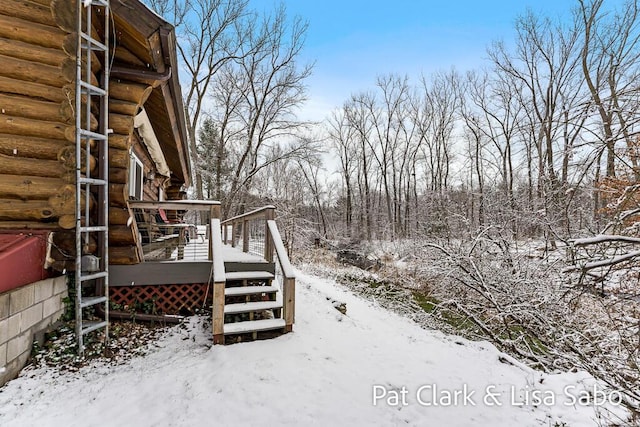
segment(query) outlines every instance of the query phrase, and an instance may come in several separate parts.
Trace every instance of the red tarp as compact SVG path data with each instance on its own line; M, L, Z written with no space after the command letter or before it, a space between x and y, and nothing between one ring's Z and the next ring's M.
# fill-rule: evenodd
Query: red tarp
M0 293L8 291L30 283L44 279L48 277L48 273L43 267L45 262L47 245L47 240L48 232L44 231L31 231L27 233L6 233L0 234Z

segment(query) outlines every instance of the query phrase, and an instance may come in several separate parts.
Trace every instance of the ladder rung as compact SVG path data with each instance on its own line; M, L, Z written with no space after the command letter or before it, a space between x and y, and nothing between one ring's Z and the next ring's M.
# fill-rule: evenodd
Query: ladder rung
M84 129L80 129L80 133L81 137L87 137L91 139L102 140L106 140L108 137L105 135L99 133Z
M105 96L107 93L104 89L83 81L78 82L83 90L84 88L83 93L88 93L92 95Z
M81 35L82 39L88 43L82 47L84 48L88 48L92 50L101 51L107 51L107 46L99 41L93 38L87 34L83 32Z
M106 226L83 226L85 227L80 227L80 232L104 232L108 231L108 227Z
M82 298L80 306L83 308L95 305L106 302L109 299L105 296L101 296L99 297L92 297Z
M80 275L80 280L82 281L86 281L93 280L101 278L106 278L109 274L105 271L101 272L97 272L92 274L84 275Z
M106 321L102 321L94 322L96 321L92 321L90 322L83 322L83 326L82 327L81 332L83 335L98 329L106 327L109 323Z
M80 184L103 185L101 186L107 185L107 181L106 180L91 178L81 177L79 181Z

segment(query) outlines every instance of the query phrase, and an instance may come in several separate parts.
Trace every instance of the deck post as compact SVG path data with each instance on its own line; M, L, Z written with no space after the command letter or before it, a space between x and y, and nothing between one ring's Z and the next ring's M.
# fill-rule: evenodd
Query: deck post
M213 303L212 314L213 344L224 344L224 316L225 294L225 282L213 282Z
M249 250L249 222L248 220L244 220L242 224L243 247L243 252L247 253Z
M283 285L283 317L285 321L285 332L292 332L295 319L295 278L285 278Z
M188 229L182 228L178 228L178 242L177 255L177 259L180 260L184 259L184 250L186 243L186 234L188 231Z
M232 247L236 247L236 240L237 230L237 226L235 221L232 222L231 243Z
M226 225L224 225L222 230L223 232L223 243L226 245L228 241L228 226Z
M274 260L274 251L273 240L269 229L268 222L270 220L275 220L275 207L269 207L265 212L265 229L264 256L265 260L271 264Z
M211 225L211 219L220 219L220 205L215 205L210 207L209 214L210 219L208 223L208 227L209 233L208 237L209 241L208 250L208 260L213 260L213 249L212 245L213 239L212 240L213 234L212 236L213 231Z
M218 213L218 216L213 215L209 223L211 232L210 247L213 253L213 297L212 318L213 340L214 344L224 344L224 318L225 296L226 279L224 262L222 258L222 239L221 226Z

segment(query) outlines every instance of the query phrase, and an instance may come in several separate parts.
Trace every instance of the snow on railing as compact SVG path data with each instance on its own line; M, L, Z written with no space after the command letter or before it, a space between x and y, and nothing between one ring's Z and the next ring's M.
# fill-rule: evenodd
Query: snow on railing
M236 247L242 242L242 248L243 252L256 254L263 257L267 262L276 264L276 279L282 291L283 297L283 316L285 320L287 331L291 331L294 322L295 306L295 275L275 221L275 206L266 206L226 220L221 223L222 229L223 243Z

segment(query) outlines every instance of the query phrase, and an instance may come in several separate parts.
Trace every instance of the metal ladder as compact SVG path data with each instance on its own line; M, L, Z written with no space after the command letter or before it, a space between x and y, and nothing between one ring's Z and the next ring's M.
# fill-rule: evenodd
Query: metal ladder
M75 229L76 233L75 282L76 297L75 302L77 348L79 356L84 356L84 338L86 334L104 328L104 345L108 344L109 285L108 254L108 89L110 60L109 53L110 9L109 0L77 0L77 35L75 101L76 182L75 203ZM104 42L96 39L92 34L94 14L100 9L104 19L102 35ZM98 321L86 319L88 307L97 307L103 305L104 319ZM103 72L98 81L93 78L92 69L96 59L101 62ZM96 256L84 254L93 236L97 244ZM93 177L90 165L92 152L97 159L97 174ZM98 110L98 128L92 127L92 106ZM96 200L97 212L91 212L92 190ZM96 295L88 296L82 295L92 284Z

